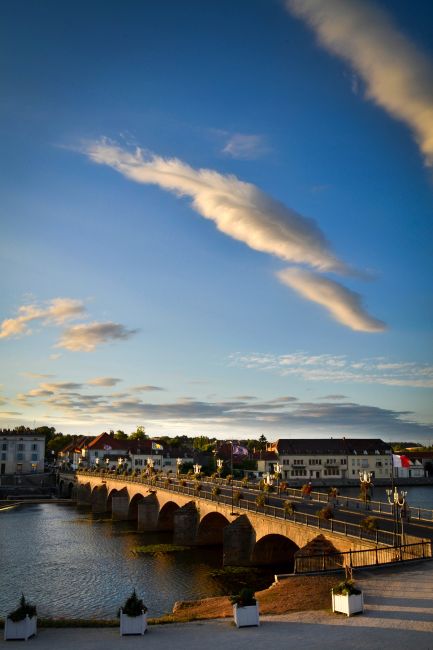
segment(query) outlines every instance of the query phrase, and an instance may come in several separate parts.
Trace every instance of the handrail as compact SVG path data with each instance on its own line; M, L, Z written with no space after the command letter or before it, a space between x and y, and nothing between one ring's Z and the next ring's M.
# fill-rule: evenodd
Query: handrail
M240 499L235 505L236 509L263 515L269 517L286 520L295 523L346 536L387 546L392 546L394 541L394 532L378 529L374 531L364 529L361 525L334 519L322 519L317 515L295 512L289 515L284 508L268 505L260 506L245 499ZM163 484L168 480L157 477L149 479L141 476L110 474L99 471L84 470L77 470L76 474L86 475L124 482L137 483L165 490L231 506L232 502L231 496L221 495L214 495L207 491L202 490L198 491L192 487L171 483L167 486Z

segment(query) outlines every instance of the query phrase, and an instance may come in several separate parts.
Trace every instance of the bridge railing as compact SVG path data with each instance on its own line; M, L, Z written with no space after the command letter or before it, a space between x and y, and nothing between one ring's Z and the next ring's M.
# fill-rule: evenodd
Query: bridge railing
M77 474L96 476L106 480L117 480L123 482L136 483L146 485L150 491L155 488L168 490L168 491L206 500L231 507L234 515L233 509L285 520L298 524L307 526L361 540L383 545L390 546L394 544L395 538L392 532L384 530L368 530L358 524L342 521L334 518L330 519L325 519L313 514L294 511L290 513L284 508L272 505L259 505L253 501L245 499L234 499L232 495L214 494L209 489L209 485L201 483L201 489L187 485L182 485L178 482L167 482L167 478L135 476L127 474L108 474L104 471L84 470L78 470Z
M370 566L384 565L399 562L408 562L421 559L432 558L432 546L430 541L420 541L420 542L392 547L378 547L371 549L306 556L299 555L295 557L294 568L294 573L312 573L335 570L348 566L355 568Z

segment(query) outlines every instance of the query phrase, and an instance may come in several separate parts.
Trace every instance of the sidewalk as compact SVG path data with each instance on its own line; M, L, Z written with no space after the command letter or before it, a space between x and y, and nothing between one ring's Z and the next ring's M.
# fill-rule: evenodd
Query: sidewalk
M152 650L219 650L226 648L237 650L252 650L256 648L301 648L305 650L357 650L365 646L370 650L395 650L411 648L418 650L433 650L433 562L424 562L411 567L382 569L377 571L358 572L357 583L362 586L365 596L365 614L349 618L326 611L292 613L287 615L261 617L261 627L236 629L230 619L223 619L179 624L150 626L148 632L142 637L120 637L116 628L86 629L72 628L40 630L37 637L28 641L31 650L109 650L141 648ZM11 647L6 641L0 640L0 647Z

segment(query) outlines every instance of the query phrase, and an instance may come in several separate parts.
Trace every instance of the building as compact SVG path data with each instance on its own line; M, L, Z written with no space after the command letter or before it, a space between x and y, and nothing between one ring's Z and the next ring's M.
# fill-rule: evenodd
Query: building
M16 432L7 430L3 430L0 434L0 475L5 475L39 473L44 473L45 441L45 436L36 434L33 432Z
M321 438L323 439L280 439L268 446L268 451L276 451L282 470L282 480L314 480L331 480L349 479L358 480L360 471L371 472L372 477L385 478L390 476L392 469L392 449L390 445L378 439Z

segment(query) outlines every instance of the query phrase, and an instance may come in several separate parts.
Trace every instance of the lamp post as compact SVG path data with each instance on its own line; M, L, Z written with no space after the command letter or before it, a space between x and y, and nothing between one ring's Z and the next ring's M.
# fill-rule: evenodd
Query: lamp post
M368 471L364 470L359 472L360 487L365 506L366 510L368 508L367 504L370 497L370 491L372 483L371 478L372 480L372 473Z
M193 465L194 473L198 478L199 473L200 474L202 466L198 463Z
M147 468L148 475L151 475L153 472L154 464L154 460L151 458L147 458L146 464L148 469Z
M183 463L183 459L182 458L178 458L176 459L177 471L177 477L179 478L180 473L180 469Z
M217 459L216 462L217 468L217 472L220 478L220 475L222 471L224 463L223 459Z
M392 512L394 524L394 546L397 546L398 528L399 519L401 528L400 543L402 546L404 543L404 514L407 510L407 500L406 502L407 491L402 490L398 493L398 488L394 485L394 490L390 489L386 490L388 502L392 507Z
M274 477L276 477L277 485L276 484L277 490L277 494L279 494L279 480L282 470L282 466L277 462L274 466Z

